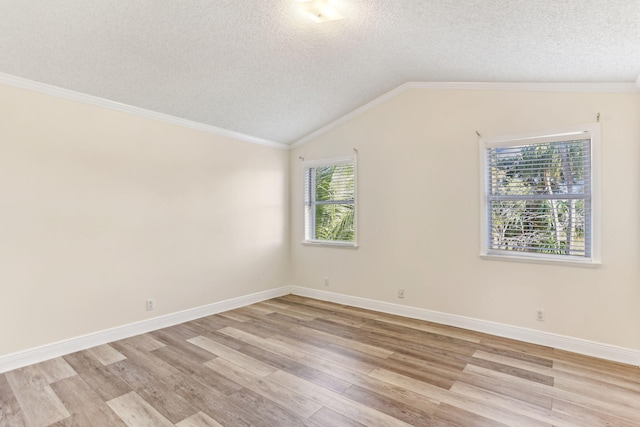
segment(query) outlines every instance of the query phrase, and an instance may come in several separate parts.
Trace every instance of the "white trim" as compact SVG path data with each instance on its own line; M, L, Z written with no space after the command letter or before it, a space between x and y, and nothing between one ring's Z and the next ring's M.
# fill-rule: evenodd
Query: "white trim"
M424 309L297 286L285 286L278 288L239 297L106 330L18 352L0 356L0 374L15 369L107 343L167 327L285 295L291 294L403 316L471 330L522 341L551 347L581 354L638 366L640 365L640 351L551 333Z
M309 168L313 168L325 166L331 166L345 164L355 163L355 158L354 154L349 156L343 156L339 157L322 159L308 160L303 160L303 168L307 169Z
M480 254L480 258L484 260L495 261L500 261L522 263L554 265L575 267L588 268L598 268L602 266L601 262L592 260L591 258L585 259L572 259L559 257L554 259L552 255L547 257L536 254L529 256L514 256L513 252L505 251L496 251L497 253Z
M303 224L304 228L303 233L304 239L302 245L312 246L335 247L357 249L358 247L357 221L358 209L358 194L357 171L358 167L357 162L357 150L354 155L331 158L311 160L303 160L303 179L305 184L303 188ZM315 227L315 211L307 206L307 178L309 169L328 166L342 165L344 164L353 164L354 174L354 237L353 241L333 241L313 239L307 239L307 233L309 222L313 222ZM306 215L312 215L313 218L308 219ZM315 201L315 194L310 196Z
M326 133L338 127L346 122L411 89L450 90L478 90L523 91L554 92L584 92L607 93L631 93L640 91L640 75L635 83L619 83L615 82L605 83L536 83L482 82L407 82L339 118L299 139L290 145L291 149L297 148Z
M494 82L407 82L378 97L328 124L310 133L291 144L287 144L264 139L193 121L129 105L39 82L0 72L0 83L92 105L132 114L188 128L283 150L290 150L303 145L308 142L375 107L411 89L452 90L501 90L524 91L569 92L592 92L615 93L640 92L640 75L635 83L522 83Z
M640 91L633 83L615 82L569 83L543 82L532 83L518 82L409 82L408 84L412 89L477 90L529 91L542 92L584 92L607 93L619 93L636 92Z
M392 314L466 329L554 348L631 365L640 366L640 350L636 350L562 335L483 320L457 315L363 298L296 286L291 286L291 294Z
M357 249L358 245L354 242L340 241L313 240L312 240L302 241L301 244L306 246L327 247L332 247L348 249Z
M193 121L149 110L70 90L34 81L3 73L0 73L0 84L5 84L11 86L38 92L71 100L87 104L144 117L163 122L213 134L220 136L232 138L247 142L279 149L284 150L290 150L289 145L264 139Z
M601 233L600 166L601 127L600 123L590 123L555 129L522 133L519 134L479 137L480 205L480 258L487 260L536 263L554 265L565 265L583 267L599 267L601 263ZM531 253L511 253L507 251L489 250L488 214L487 195L486 149L491 148L517 145L520 141L524 143L533 144L545 141L558 141L573 135L583 135L591 139L591 254L590 258L574 259L553 255L547 255Z
M226 311L242 307L259 302L289 294L291 289L288 285L280 288L267 290L198 307L170 314L77 337L6 355L0 356L0 373L6 372L15 369L93 347L118 340L160 329Z
M538 131L531 131L522 133L505 135L486 136L480 138L480 142L492 147L515 145L515 141L522 141L525 143L536 143L542 140L549 141L561 141L565 139L564 137L576 135L584 135L586 137L592 136L600 131L600 123L583 123L585 124L575 125L559 128L550 129Z
M359 205L359 193L358 170L358 151L354 147L353 165L354 163L354 215L353 219L354 225L354 244L353 248L356 249L358 248L358 227Z
M297 148L318 137L332 130L354 118L399 95L406 91L409 87L410 83L406 83L378 97L358 108L346 114L324 126L308 134L290 145L291 149Z

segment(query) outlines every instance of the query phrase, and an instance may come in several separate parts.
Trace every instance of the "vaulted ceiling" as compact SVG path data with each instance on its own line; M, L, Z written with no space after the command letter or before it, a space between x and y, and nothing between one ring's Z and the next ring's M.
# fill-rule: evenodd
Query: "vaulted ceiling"
M640 74L640 0L332 0L345 19L317 24L304 16L295 0L0 0L0 72L284 144L293 142L388 91L408 81L451 82L634 82Z

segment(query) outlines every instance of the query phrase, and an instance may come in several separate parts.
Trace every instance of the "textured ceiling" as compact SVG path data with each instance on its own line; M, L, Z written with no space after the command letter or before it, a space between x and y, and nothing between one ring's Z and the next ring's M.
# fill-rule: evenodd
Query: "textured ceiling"
M334 0L346 19L318 24L303 16L294 0L0 0L0 72L277 142L291 143L407 81L562 82L635 82L640 73L640 0Z

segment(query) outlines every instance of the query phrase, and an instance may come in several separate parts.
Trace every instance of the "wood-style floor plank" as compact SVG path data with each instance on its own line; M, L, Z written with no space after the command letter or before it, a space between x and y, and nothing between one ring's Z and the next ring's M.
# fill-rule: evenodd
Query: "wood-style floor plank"
M432 421L433 414L438 405L431 405L428 411L421 410L411 404L412 402L389 397L387 395L379 393L370 389L366 389L355 385L345 391L342 395L351 400L389 415L410 425L425 425Z
M512 382L513 384L547 396L553 399L553 407L559 401L563 401L568 403L577 407L591 408L606 414L610 414L610 418L614 425L640 425L640 407L627 410L623 410L617 406L616 402L612 400L601 401L593 398L584 393L574 393L565 391L551 386L528 380L518 377L514 377L504 373L485 368L470 365L465 368L465 372L475 375Z
M303 418L307 418L321 407L312 400L294 392L289 389L271 381L265 381L259 376L254 374L249 371L222 358L218 358L204 364L209 368L250 390L271 400Z
M491 427L555 426L560 427L640 427L640 368L438 324L292 295L288 295L85 350L0 375L0 427L106 427L143 426L214 427L342 427L346 426Z
M554 387L559 389L582 393L596 399L601 400L612 399L618 405L634 408L639 405L638 398L638 392L640 389L632 386L631 388L607 382L602 378L594 378L539 365L529 362L517 359L513 359L503 356L479 351L473 356L476 357L514 366L554 378Z
M381 412L375 409L364 405L324 388L296 376L283 371L278 371L267 377L275 383L292 390L304 396L320 405L328 408L349 418L360 422L368 426L407 426L410 425L398 419Z
M433 427L507 427L510 425L493 420L484 417L475 413L467 411L467 410L443 403L439 407L434 416Z
M599 368L587 363L579 364L568 362L561 360L554 360L553 364L554 374L559 375L565 375L569 374L577 377L599 381L606 384L612 384L631 391L640 393L640 372L637 372L633 367L627 366L627 369L620 375L612 372L608 372L605 367Z
M256 426L260 425L260 419L252 414L251 411L246 408L239 406L227 399L228 395L215 388L215 385L205 379L196 378L180 373L166 378L162 381L172 390L184 398L197 407L203 412L221 424L227 426ZM234 392L243 388L240 385Z
M108 370L108 366L104 366L88 351L74 353L64 356L64 358L91 388L105 401L109 400L131 391L130 387L117 374Z
M220 357L233 362L235 364L257 375L264 377L274 372L276 368L268 364L255 359L241 352L214 341L205 337L199 336L194 338L189 339L188 342L200 347L205 350Z
M336 391L341 392L348 388L350 384L332 376L325 374L314 367L306 366L293 359L297 358L301 358L305 356L305 352L298 352L289 347L264 338L259 337L243 331L232 328L223 328L221 332L250 344L265 351L265 357L269 357L270 353L277 355L279 360L275 360L271 359L268 363L294 374L298 375L320 385Z
M103 345L88 349L87 351L101 363L105 366L110 364L126 359L126 356L116 350L108 344Z
M198 408L193 405L186 399L175 392L163 382L159 381L151 386L135 390L138 395L147 402L172 423L176 423L189 417L199 412Z
M22 408L16 398L6 377L4 374L0 374L0 427L23 427L27 425Z
M346 381L350 382L353 385L342 394L345 394L354 387L359 387L398 402L402 402L414 409L426 413L431 413L438 407L438 402L430 400L421 395L405 389L397 387L389 383L381 381L368 375L368 372L364 374L363 373L334 365L329 360L321 360L309 355L309 359L315 367Z
M354 427L366 427L366 425L338 413L326 407L323 407L309 418L309 422L314 424L308 424L309 426L318 427L331 426Z
M125 427L126 425L122 420L106 403L80 376L75 376L64 380L59 381L52 385L52 388L65 406L72 415L73 420L68 420L67 423L76 424L89 419L92 425L100 425L118 427Z
M113 376L121 379L125 383L128 390L135 390L147 387L151 387L158 381L162 379L153 375L153 372L146 370L127 359L108 365L105 369Z
M176 348L166 347L154 351L154 354L168 363L172 364L182 374L186 377L197 378L202 382L208 385L223 394L227 395L239 390L241 386L229 380L225 377L207 368L202 364L188 358ZM170 378L176 375L172 375Z
M130 346L129 343L114 343L113 346L119 352L126 356L126 359L110 365L107 369L110 369L118 364L127 365L134 365L140 368L153 377L159 379L169 376L177 372L177 369L156 356L153 352L153 350L146 351L136 347ZM154 350L166 347L165 345L162 346L154 349Z
M5 373L8 382L23 412L28 425L36 427L44 427L50 424L72 416L48 383L37 365L33 365Z
M225 427L206 414L200 411L192 416L176 424L176 427Z
M284 427L294 427L301 426L306 418L295 414L294 412L287 409L284 405L280 405L273 399L265 397L246 388L244 388L229 396L229 401L240 407L250 408L253 414L259 418L263 424Z
M150 352L157 349L165 346L165 344L160 341L156 339L150 334L143 334L121 340L114 343L122 346L131 347L139 349L143 351Z
M143 399L135 392L131 392L107 402L107 403L120 417L129 427L174 427L174 424L159 413L156 409Z
M62 358L58 357L38 364L37 366L48 384L52 384L58 381L78 375L73 368Z
M413 391L426 397L463 409L468 409L472 412L487 418L510 425L549 426L550 424L543 422L539 422L533 419L515 412L512 407L495 405L482 398L463 395L446 390L397 373L378 368L369 375L379 379Z
M178 350L191 360L197 361L201 363L210 360L212 357L211 353L189 342L189 340L201 335L182 325L177 325L173 327L151 332L151 335L158 340L164 343L169 347Z

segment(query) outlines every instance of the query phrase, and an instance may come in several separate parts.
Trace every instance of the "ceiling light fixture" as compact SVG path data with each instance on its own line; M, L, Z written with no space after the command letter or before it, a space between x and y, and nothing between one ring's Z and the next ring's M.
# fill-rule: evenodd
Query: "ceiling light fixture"
M306 15L315 22L322 22L333 21L343 19L343 17L331 0L299 0L298 2L301 8Z

